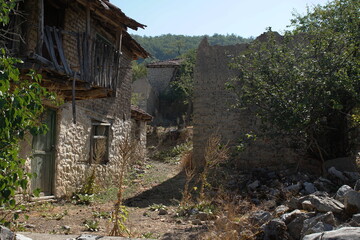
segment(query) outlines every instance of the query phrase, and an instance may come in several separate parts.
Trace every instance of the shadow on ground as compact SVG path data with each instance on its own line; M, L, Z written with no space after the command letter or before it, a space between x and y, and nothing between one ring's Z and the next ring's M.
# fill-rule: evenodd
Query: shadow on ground
M182 193L186 179L186 174L182 171L175 176L160 184L140 194L125 200L124 204L129 207L136 207L145 208L150 206L154 204L162 204L166 206L177 205L180 201L182 197Z

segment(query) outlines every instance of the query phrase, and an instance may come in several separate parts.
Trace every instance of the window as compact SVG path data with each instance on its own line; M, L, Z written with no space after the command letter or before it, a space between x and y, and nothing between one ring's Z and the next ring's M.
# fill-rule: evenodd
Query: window
M95 164L104 164L108 163L109 159L109 137L111 123L106 123L95 121L92 122L91 139L91 144L90 163Z

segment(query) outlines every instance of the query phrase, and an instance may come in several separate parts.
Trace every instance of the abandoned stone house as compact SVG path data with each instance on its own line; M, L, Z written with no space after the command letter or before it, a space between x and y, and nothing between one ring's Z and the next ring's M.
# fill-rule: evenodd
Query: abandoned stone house
M95 169L97 181L101 184L106 184L116 179L120 162L118 146L127 135L131 133L131 121L138 129L133 131L141 143L145 143L144 134L144 124L151 118L143 112L131 111L130 101L131 95L131 61L140 58L145 58L149 55L127 32L128 27L135 30L146 26L128 17L118 8L106 0L38 0L19 2L19 10L24 13L20 16L14 16L10 24L23 40L18 39L7 44L7 48L17 57L21 58L25 62L20 67L25 73L30 67L43 75L42 84L65 100L63 105L57 106L48 105L43 121L48 125L48 134L30 137L22 145L22 154L28 156L32 152L32 157L28 161L29 171L36 173L36 177L32 179L31 185L32 189L40 188L43 194L59 197L68 196L81 187L89 173L89 169Z
M139 95L139 107L154 116L152 123L154 125L160 125L165 126L170 125L174 125L182 118L181 113L185 112L186 110L183 105L169 98L170 83L175 80L178 76L181 65L182 59L171 59L169 60L159 61L147 64L147 77L136 80L132 85L133 92Z
M244 170L259 167L267 167L272 168L276 167L293 166L298 162L299 156L293 152L285 142L275 143L269 139L263 138L259 138L255 141L249 141L245 151L237 151L236 148L241 142L245 134L250 133L259 126L259 120L247 110L242 110L231 108L235 98L234 94L226 89L225 85L227 81L238 73L229 67L232 58L239 55L249 47L249 43L240 44L229 46L210 46L205 38L198 47L195 71L194 84L194 107L193 114L194 134L193 138L194 154L194 163L198 166L202 166L204 162L204 154L208 139L215 134L220 135L224 143L228 143L231 148L231 155L234 160L237 167ZM264 36L262 35L257 38L261 41Z

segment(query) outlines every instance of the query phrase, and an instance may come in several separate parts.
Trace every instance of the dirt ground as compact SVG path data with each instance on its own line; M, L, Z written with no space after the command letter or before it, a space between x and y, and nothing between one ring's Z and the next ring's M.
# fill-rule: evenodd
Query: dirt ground
M133 174L137 175L133 180L128 183L128 187L125 191L126 198L124 202L129 214L126 225L129 230L129 237L163 239L197 239L198 233L205 231L208 228L204 225L193 225L191 221L183 217L177 217L177 211L185 181L185 177L178 164L155 161L149 160L142 167L137 169ZM103 194L102 198L96 200L89 205L79 205L63 200L52 203L48 202L38 203L27 207L27 211L23 213L16 227L18 231L59 234L75 234L90 233L98 235L108 235L111 229L112 225L110 218L111 213L116 196L116 189L114 188ZM158 212L162 207L165 211ZM24 218L25 214L30 218Z

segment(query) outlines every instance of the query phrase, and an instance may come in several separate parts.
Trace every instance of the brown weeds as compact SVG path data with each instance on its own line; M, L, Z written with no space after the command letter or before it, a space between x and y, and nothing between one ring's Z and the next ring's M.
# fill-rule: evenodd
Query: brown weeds
M210 171L216 168L220 164L225 162L228 158L229 152L229 148L227 144L222 144L221 141L221 137L215 134L213 134L208 140L207 144L205 148L204 160L205 160L204 168L200 175L200 180L199 201L202 201L205 197L205 189L211 187L210 183L208 181L208 176Z
M124 223L127 219L128 214L126 208L122 205L123 199L123 194L124 176L129 165L135 158L136 154L137 146L137 141L131 138L130 134L128 132L122 141L118 146L120 161L120 167L118 185L117 201L114 205L114 210L112 216L113 227L109 235L112 236L124 236L124 233L129 233L128 229L125 227Z

